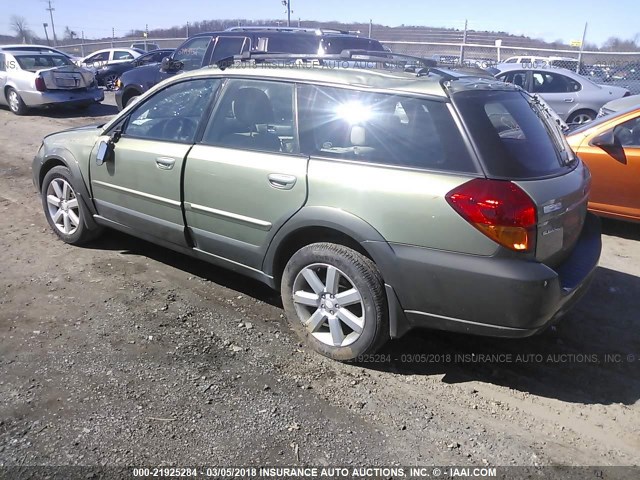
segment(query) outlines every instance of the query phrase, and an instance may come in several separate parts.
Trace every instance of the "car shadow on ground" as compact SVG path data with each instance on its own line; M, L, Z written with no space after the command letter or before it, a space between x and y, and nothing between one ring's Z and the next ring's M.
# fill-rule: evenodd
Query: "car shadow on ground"
M118 113L118 110L116 106L103 103L96 103L84 108L69 107L65 106L56 107L52 107L45 109L33 109L29 111L28 115L33 115L54 118L97 117L101 117L114 115Z
M639 313L640 278L599 266L589 291L557 325L536 336L522 339L505 339L474 336L427 330L415 330L399 340L391 342L380 352L383 362L373 365L362 365L380 370L409 375L444 375L443 381L449 383L480 381L563 401L586 404L635 404L640 398L640 317Z
M633 404L640 399L640 318L639 312L640 278L599 266L589 291L557 325L536 336L522 339L505 339L474 336L418 328L400 339L389 342L374 358L375 362L359 363L361 367L403 375L444 375L442 381L448 383L484 382L563 401L586 404ZM282 309L280 295L262 283L244 276L116 231L107 230L103 236L85 248L118 251L122 254L146 257Z
M234 272L188 256L114 230L107 230L100 238L83 247L93 249L118 251L123 255L134 255L149 258L190 274L197 277L205 279L220 286L234 290L278 308L282 308L280 295L272 289L258 281Z
M601 218L602 230L603 234L612 236L616 236L630 240L640 241L640 223L627 222L623 221L605 218Z

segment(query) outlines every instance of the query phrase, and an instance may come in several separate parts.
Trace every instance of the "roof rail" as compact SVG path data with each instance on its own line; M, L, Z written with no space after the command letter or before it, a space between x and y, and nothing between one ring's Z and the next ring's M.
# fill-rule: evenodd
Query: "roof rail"
M313 33L317 35L326 34L341 34L348 35L346 34L356 35L360 33L360 32L340 30L339 29L321 28L291 27L281 26L237 26L228 28L224 31L235 32L262 31L289 32L298 32Z
M354 67L349 62L366 62L388 64L394 65L407 71L416 73L416 71L436 66L436 62L432 59L384 51L375 51L354 49L350 50L346 49L339 54L300 54L254 51L246 51L241 54L222 59L216 63L221 69L232 65L236 62L244 62L253 61L257 63L279 62L288 63L311 61L316 61L322 64L326 62L347 62L346 67Z

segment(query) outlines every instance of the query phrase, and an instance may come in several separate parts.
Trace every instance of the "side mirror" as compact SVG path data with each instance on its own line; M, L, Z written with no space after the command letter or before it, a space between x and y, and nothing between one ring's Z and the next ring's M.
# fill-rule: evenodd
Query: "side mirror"
M101 140L99 144L97 153L96 158L96 164L99 166L112 159L113 153L113 142Z
M166 57L162 59L161 64L161 70L167 72L173 72L181 70L183 67L183 63L179 61L175 61L171 58L170 57Z
M591 142L592 145L597 146L602 148L609 147L613 147L617 146L616 144L616 140L613 129L610 129L600 134L594 138Z

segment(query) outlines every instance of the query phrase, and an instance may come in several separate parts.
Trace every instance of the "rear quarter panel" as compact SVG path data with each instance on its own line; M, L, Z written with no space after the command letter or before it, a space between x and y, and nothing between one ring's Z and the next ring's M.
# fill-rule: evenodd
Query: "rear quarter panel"
M493 255L499 246L469 224L450 207L445 198L449 191L472 178L464 175L438 173L316 158L311 157L308 173L309 191L307 206L324 206L342 209L362 219L373 227L389 242L478 255Z

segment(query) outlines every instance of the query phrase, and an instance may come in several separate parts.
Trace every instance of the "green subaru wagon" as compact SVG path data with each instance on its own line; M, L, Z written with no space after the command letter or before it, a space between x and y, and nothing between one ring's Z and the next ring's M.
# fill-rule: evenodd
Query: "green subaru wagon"
M290 325L311 349L339 361L356 360L418 326L500 337L521 337L535 334L560 318L587 289L601 252L600 225L587 210L591 174L570 149L545 105L519 88L481 75L433 69L365 68L346 61L343 68L232 65L224 69L211 67L173 77L155 86L108 123L69 130L46 136L33 162L33 175L48 223L61 240L74 245L90 241L106 226L243 274L279 290Z

